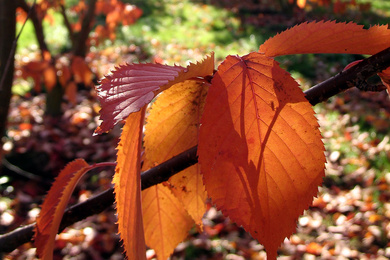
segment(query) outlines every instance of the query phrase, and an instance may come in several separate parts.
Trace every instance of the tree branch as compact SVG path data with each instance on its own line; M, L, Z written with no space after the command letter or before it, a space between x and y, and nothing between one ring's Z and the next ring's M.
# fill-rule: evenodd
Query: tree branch
M48 46L47 45L45 41L44 33L43 29L42 22L38 16L37 11L36 13L35 5L33 5L32 8L30 18L33 23L35 31L35 34L37 38L38 43L40 47L41 53L42 58L44 58L44 52L49 52ZM17 0L17 5L23 9L26 13L29 13L31 8L26 2L25 0Z
M79 56L85 57L87 49L87 40L89 36L89 34L92 28L92 21L94 17L95 13L96 5L97 0L89 0L88 9L86 14L84 18L83 18L81 30L78 36L75 47L73 45L74 51L74 55Z
M312 105L315 105L326 100L331 97L344 91L354 86L358 86L365 82L369 78L380 72L390 66L390 48L388 48L370 57L365 59L361 62L356 65L345 71L341 72L335 76L316 85L305 92L306 97Z
M71 25L67 15L66 16L66 11L65 7L63 3L60 3L60 12L64 20L65 27L67 28L70 40L71 40L72 46L72 47L75 46L75 36Z
M315 105L358 84L390 66L390 48L387 49L364 60L358 64L315 86L304 92L310 104ZM172 176L197 162L197 147L195 146L188 150L153 168L141 174L142 190L167 180ZM96 214L113 205L114 201L113 187L93 197L82 203L74 205L66 210L60 226L60 232L66 227L91 215ZM35 224L32 224L27 226L21 227L4 235L0 235L0 252L9 252L13 250L24 243L31 241Z

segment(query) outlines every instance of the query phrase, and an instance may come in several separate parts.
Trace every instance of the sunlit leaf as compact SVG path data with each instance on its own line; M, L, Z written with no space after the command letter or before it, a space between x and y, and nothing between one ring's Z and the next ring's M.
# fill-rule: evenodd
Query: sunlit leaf
M49 66L49 62L47 61L31 61L21 67L22 76L25 80L26 79L30 77L34 80L34 90L40 93L41 89L41 88L43 73Z
M182 203L173 195L170 189L162 184L159 184L142 191L142 205L144 221L145 238L148 246L154 249L157 255L158 259L166 259L170 256L177 245L187 237L189 229L193 226L194 222L183 207Z
M72 60L71 69L76 83L82 83L86 86L90 86L92 83L92 76L93 76L92 72L89 67L84 58L79 56L75 56Z
M337 53L360 54L374 54L387 48L390 47L390 31L387 25L376 25L364 30L363 25L358 25L352 22L346 23L337 23L334 21L320 21L300 24L280 33L269 39L261 45L259 51L269 57L293 54L308 53Z
M141 156L142 132L142 128L145 114L145 107L138 112L131 115L127 118L121 135L121 139L118 145L117 164L113 181L115 188L115 198L118 217L118 230L121 236L128 259L146 259L146 252L143 225L141 203L141 191L140 172L141 164L140 160Z
M213 202L225 214L238 224L241 225L265 246L269 259L276 259L277 249L281 242L295 230L297 218L307 209L316 193L324 175L324 148L313 109L296 83L287 72L281 69L276 61L258 53L252 53L242 57L229 56L220 66L213 79L207 98L201 124L198 151L199 159L206 189Z
M52 259L53 257L54 241L59 228L62 217L71 195L78 181L91 167L82 159L78 159L68 164L59 174L48 193L42 205L41 211L36 223L35 234L35 244L37 248L37 252L41 260L42 259Z
M172 66L157 64L128 64L117 68L112 74L107 76L101 81L101 85L97 87L98 95L102 108L100 112L100 118L104 122L94 131L98 134L106 132L112 128L117 123L123 120L130 114L140 110L140 108L149 103L157 94L175 84L195 77L204 77L212 74L214 69L214 59L212 54L204 60L195 64L191 64L186 68L179 66Z
M43 77L45 86L47 90L48 91L50 92L54 87L57 83L56 69L51 65L49 65L43 72Z
M176 84L162 93L153 104L148 117L145 132L145 156L144 163L146 168L150 168L161 163L190 148L197 145L200 119L208 89L208 84L190 80ZM169 183L172 191L180 201L182 201L184 207L192 217L198 225L201 225L201 219L206 210L205 202L207 197L198 165L194 165L178 174L171 177Z
M297 0L297 6L302 9L306 6L306 0Z

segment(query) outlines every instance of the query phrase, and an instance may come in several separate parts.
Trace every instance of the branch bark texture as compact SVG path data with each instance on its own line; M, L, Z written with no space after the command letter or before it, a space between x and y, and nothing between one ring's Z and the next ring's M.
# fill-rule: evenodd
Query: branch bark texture
M313 87L305 92L306 97L311 104L315 105L358 84L390 66L390 48L387 49L364 60L348 70L341 72L335 76ZM197 163L197 148L196 146L145 172L141 175L142 190L167 180L172 176L188 167ZM111 188L82 203L73 206L67 209L60 226L60 232L66 227L91 215L96 214L113 205L114 201L114 196L113 189ZM9 233L0 236L0 252L9 252L13 250L24 243L31 241L33 234L34 223L27 226L19 228Z

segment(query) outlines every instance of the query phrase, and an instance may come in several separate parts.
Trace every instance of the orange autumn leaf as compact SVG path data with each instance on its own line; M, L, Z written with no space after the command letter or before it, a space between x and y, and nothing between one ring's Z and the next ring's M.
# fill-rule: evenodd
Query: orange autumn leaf
M42 81L49 92L57 83L57 72L54 66L50 64L50 60L43 60L41 61L32 61L26 64L21 67L22 75L23 78L26 79L30 76L34 81L34 89L39 92L41 91L41 87Z
M141 159L142 129L145 113L145 107L138 112L131 115L127 118L121 134L121 139L118 145L117 164L113 180L115 191L115 199L118 218L118 228L128 259L146 259L146 252L143 225L141 203L141 182L140 178L141 166L140 157Z
M144 162L146 169L159 164L196 145L198 141L198 133L201 115L203 111L204 104L208 89L208 84L196 81L189 80L174 85L162 93L160 95L153 104L150 110L145 130L144 147L145 145L145 157ZM184 207L198 225L201 225L203 216L206 210L205 202L207 197L198 165L195 165L171 177L169 181L171 190L182 203Z
M123 22L122 20L123 25L131 25L135 23L142 15L143 13L142 9L139 8L133 5L127 4L126 4L123 11Z
M112 29L119 24L119 23L122 19L123 18L121 10L116 9L111 12L107 14L106 19L106 24Z
M100 15L98 14L103 14L107 15L108 13L113 11L115 8L115 2L110 0L100 0L96 2L95 10L95 14Z
M193 226L194 222L183 207L181 202L173 195L170 189L162 184L159 184L142 191L142 206L144 226L145 234L145 238L147 245L155 250L158 259L166 259L170 256L177 245L187 237L189 229Z
M67 165L60 173L51 187L42 205L40 213L36 223L35 234L35 243L40 259L53 259L53 253L55 238L59 228L62 217L71 195L78 181L91 167L82 159L76 159Z
M92 76L93 76L92 72L83 57L78 56L74 56L72 60L71 66L71 70L74 76L76 83L82 83L86 86L90 86L92 83Z
M376 25L364 30L363 25L358 25L352 22L346 23L337 23L334 21L320 21L300 24L280 33L269 39L261 45L259 51L269 57L294 54L313 53L334 53L357 54L368 54L372 55L390 47L390 31L387 25Z
M324 148L313 109L296 83L287 72L280 68L277 62L259 53L251 53L243 57L229 56L219 67L214 77L207 97L201 124L198 151L199 159L206 189L213 202L224 214L243 227L264 245L269 259L276 259L277 249L281 242L295 230L297 218L308 208L317 192L324 175Z
M22 75L23 78L26 79L29 77L33 78L34 84L34 88L37 92L41 92L42 76L44 72L49 66L49 62L47 61L31 61L21 67Z
M48 92L50 92L54 87L57 83L56 69L51 65L49 65L43 72L43 78L45 86Z
M130 114L140 110L140 108L149 103L157 94L175 84L191 78L204 77L213 73L214 67L214 56L212 55L207 57L202 61L195 64L191 64L186 68L179 66L172 66L157 64L127 64L116 68L111 75L106 76L101 82L101 85L97 87L98 95L102 108L100 112L100 118L103 122L94 132L100 134L108 131L116 124L124 119Z
M16 22L20 23L24 23L25 22L27 18L27 14L21 7L17 7L16 10Z
M302 9L306 6L306 0L297 0L297 6Z
M70 81L66 86L65 89L64 94L69 102L73 104L74 106L77 102L77 86L75 82L74 81Z
M59 75L58 79L60 84L64 87L68 84L72 77L71 72L68 66L61 64L60 67L59 71Z

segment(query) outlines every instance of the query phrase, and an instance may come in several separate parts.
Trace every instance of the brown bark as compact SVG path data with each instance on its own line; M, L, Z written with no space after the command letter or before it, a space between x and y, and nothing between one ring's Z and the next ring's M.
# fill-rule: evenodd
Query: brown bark
M84 57L86 56L87 48L87 40L89 36L89 34L92 28L92 22L95 16L95 12L96 4L97 0L89 0L88 9L86 14L82 22L82 25L81 30L75 42L77 44L74 47L73 52L75 56L79 56Z
M7 123L7 119L9 107L11 96L11 92L13 80L14 66L14 56L15 48L14 44L16 25L16 5L14 1L4 0L0 0L0 140L1 140L6 131ZM0 141L0 162L2 158L2 141Z

